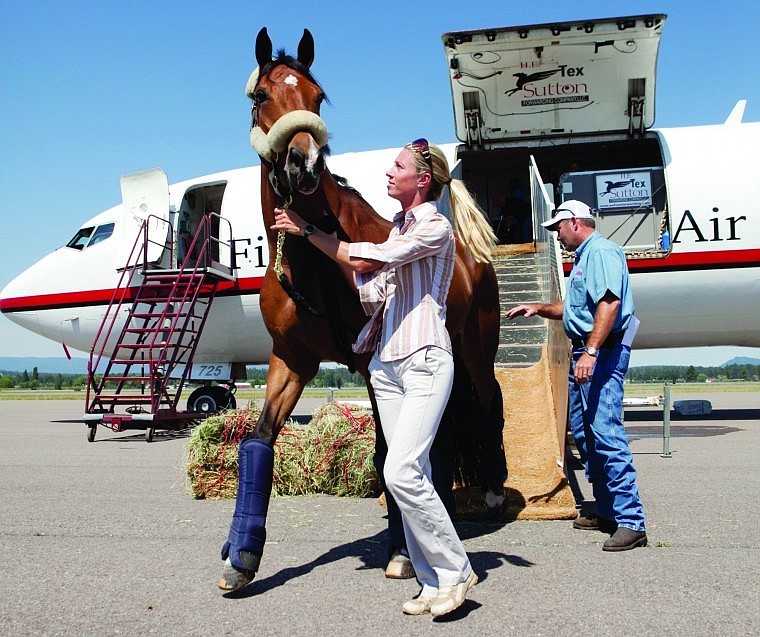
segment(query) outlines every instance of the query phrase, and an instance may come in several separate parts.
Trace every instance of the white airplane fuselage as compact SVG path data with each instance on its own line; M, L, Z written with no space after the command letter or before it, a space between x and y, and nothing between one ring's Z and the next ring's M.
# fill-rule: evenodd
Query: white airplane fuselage
M760 144L760 123L667 129L656 132L667 151L665 172L668 188L672 245L666 257L629 260L636 311L642 322L635 346L642 349L650 348L723 345L760 346L760 184L751 155ZM69 348L89 352L120 274L118 256L135 241L135 226L126 227L120 204L88 220L81 228L115 224L110 238L80 249L64 246L49 254L10 282L0 294L0 311L13 322ZM259 167L252 167L215 174L170 186L170 205L179 211L186 195L210 185L225 184L220 213L232 223L237 265L236 281L221 284L194 360L198 363L223 361L256 364L267 363L272 345L259 311L259 292L269 258L259 200ZM367 199L386 217L395 212L394 202L385 196L383 173L399 149L333 156L329 163L332 171L363 187ZM447 155L455 152L455 145L446 145Z
M455 173L462 176L492 221L497 217L494 194L510 179L526 178L533 160L545 189L560 199L578 198L582 190L587 204L600 209L599 231L620 243L627 255L636 309L641 325L634 346L640 349L716 345L760 346L760 178L756 156L760 143L760 123L741 123L741 102L724 124L653 130L656 51L666 15L614 19L443 34L451 83L457 137L461 143L442 146ZM89 352L137 232L134 209L122 203L86 221L71 241L17 276L0 294L0 311L13 322L73 349ZM272 345L260 313L259 294L269 258L260 206L260 168L253 167L218 173L169 186L168 210L150 211L172 222L176 234L184 223L192 226L205 211L214 210L231 223L236 261L235 281L221 283L195 355L195 363L267 363ZM329 170L346 178L381 215L391 218L397 203L387 197L384 175L399 149L337 155L328 159ZM624 184L613 195L634 204L616 209L610 205L614 184Z

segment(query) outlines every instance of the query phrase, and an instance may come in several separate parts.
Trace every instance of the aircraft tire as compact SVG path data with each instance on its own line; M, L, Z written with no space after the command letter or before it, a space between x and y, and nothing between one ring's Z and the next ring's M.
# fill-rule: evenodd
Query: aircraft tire
M192 392L187 402L187 410L191 412L198 412L210 415L224 409L233 409L237 406L234 396L224 387L216 385L214 386L206 386L198 388Z

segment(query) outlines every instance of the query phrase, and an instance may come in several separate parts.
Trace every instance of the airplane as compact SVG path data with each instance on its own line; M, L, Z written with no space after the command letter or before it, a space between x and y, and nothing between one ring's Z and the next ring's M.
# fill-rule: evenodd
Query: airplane
M599 232L619 243L626 253L640 328L634 345L639 349L717 345L760 346L760 188L754 156L760 144L760 122L742 122L745 102L740 101L723 124L654 130L655 67L665 14L648 15L447 33L442 36L450 78L457 141L441 145L456 176L462 176L496 229L509 211L502 208L511 182L531 183L534 229L539 227L537 200L582 199L596 210ZM196 353L191 378L203 382L242 379L241 366L267 363L272 345L259 310L259 291L269 257L260 209L259 166L210 174L169 186L164 172L156 169L122 177L122 202L82 223L67 243L17 276L0 292L0 310L10 321L73 349L89 352L141 223L152 213L165 221L171 235L153 245L155 261L169 258L161 245L181 242L184 231L194 228L205 213L213 210L230 222L235 268L233 279L221 283ZM345 177L381 215L392 217L396 203L386 196L384 174L398 152L398 148L330 156L327 164L333 173ZM521 241L539 242L538 232L533 231ZM565 275L569 272L570 255L565 255Z

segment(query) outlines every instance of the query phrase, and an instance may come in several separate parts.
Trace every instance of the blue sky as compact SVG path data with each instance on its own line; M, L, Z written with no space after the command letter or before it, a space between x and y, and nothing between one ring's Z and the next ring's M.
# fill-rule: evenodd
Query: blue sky
M332 101L322 112L330 128L332 153L399 146L421 135L439 143L454 141L452 109L441 35L448 31L650 13L667 13L658 66L656 127L721 123L739 99L749 99L744 121L760 120L760 98L755 41L760 9L755 1L696 4L692 1L507 3L502 0L476 2L320 2L144 2L16 2L2 1L0 52L0 166L4 202L0 288L27 267L68 240L83 221L120 201L119 175L160 165L172 182L257 163L248 141L249 103L242 90L254 65L253 48L257 30L266 25L276 46L294 51L304 27L311 29L317 45L313 71ZM634 353L633 363L718 364L735 354L760 357L759 348L713 348ZM2 317L0 321L0 356L58 356L61 346L23 330Z

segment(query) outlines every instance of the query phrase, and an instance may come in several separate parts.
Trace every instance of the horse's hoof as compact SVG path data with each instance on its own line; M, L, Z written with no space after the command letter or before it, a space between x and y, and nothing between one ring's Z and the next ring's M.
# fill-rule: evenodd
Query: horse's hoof
M219 588L226 591L232 591L243 587L250 583L255 578L255 571L246 570L240 571L233 567L229 558L227 558L224 563L222 574L218 584Z
M393 554L386 568L385 574L386 578L397 579L409 579L414 578L416 574L410 558L404 555L399 551L393 552Z
M507 510L509 503L505 493L498 495L489 489L485 495L485 500L489 516L491 519L500 520Z

